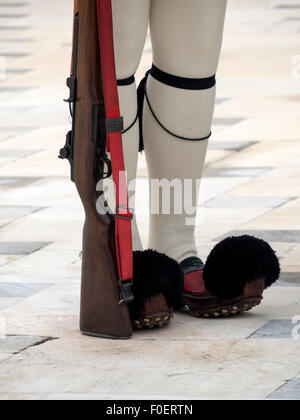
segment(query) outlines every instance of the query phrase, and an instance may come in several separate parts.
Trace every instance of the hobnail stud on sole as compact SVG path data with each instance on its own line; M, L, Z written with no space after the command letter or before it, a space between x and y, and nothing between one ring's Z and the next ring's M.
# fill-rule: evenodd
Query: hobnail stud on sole
M242 303L242 301L240 305L235 305L229 306L225 308L215 310L211 310L211 312L202 312L195 308L191 307L188 306L188 308L192 314L196 317L209 318L215 318L215 319L219 318L230 317L229 316L247 312L257 306L261 303L263 298L262 297L256 299L252 298L250 303Z
M155 327L162 328L168 325L173 316L171 314L167 316L166 315L149 317L150 318L138 319L133 322L135 328L140 329L151 329Z

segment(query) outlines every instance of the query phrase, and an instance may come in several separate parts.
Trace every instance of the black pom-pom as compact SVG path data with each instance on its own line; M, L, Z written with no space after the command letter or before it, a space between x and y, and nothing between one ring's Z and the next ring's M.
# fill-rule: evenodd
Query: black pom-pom
M242 295L245 285L259 279L264 279L266 288L270 287L279 278L280 272L280 267L278 259L275 253L268 243L263 240L251 236L246 235L238 237L230 237L217 244L211 252L204 267L203 277L205 282L206 289L210 292L221 298L225 297L232 298Z
M133 291L135 298L134 302L130 305L133 312L140 310L143 306L144 301L156 296L162 293L165 297L169 306L174 308L179 306L181 302L181 298L183 291L184 276L180 266L176 261L164 254L151 250L147 250L145 251L135 251L133 254Z

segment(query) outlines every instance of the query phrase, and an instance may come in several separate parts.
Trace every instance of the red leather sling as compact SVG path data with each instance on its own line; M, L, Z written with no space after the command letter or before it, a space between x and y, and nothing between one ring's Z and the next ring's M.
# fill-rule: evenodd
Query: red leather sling
M112 11L111 0L97 0L98 22L100 54L101 58L102 81L106 116L107 142L107 151L109 151L111 156L112 172L115 186L116 202L115 231L115 240L118 266L121 290L121 295L123 289L123 298L121 297L121 303L129 303L133 298L130 288L132 284L133 268L132 229L131 230L132 213L128 207L128 195L122 141L122 119L120 115L120 111L117 84L114 52Z

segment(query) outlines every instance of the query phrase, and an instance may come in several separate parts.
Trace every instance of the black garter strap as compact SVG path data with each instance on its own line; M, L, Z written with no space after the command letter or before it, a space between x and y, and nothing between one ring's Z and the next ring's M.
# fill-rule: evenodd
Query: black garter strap
M210 132L208 136L197 138L189 138L175 134L165 127L157 117L151 105L147 92L147 82L149 74L158 81L169 86L181 89L190 90L206 90L216 86L216 75L208 78L194 79L185 78L171 75L160 70L154 65L153 65L151 70L148 71L138 87L138 105L139 119L140 141L139 151L144 151L143 132L143 119L144 99L146 99L149 109L153 117L160 127L169 134L177 139L189 141L203 141L209 139L212 133Z
M127 78L117 80L117 85L118 87L123 86L129 86L135 83L135 76L133 75ZM130 125L130 126L122 131L122 134L124 134L128 132L131 128L135 126L136 122L138 121L139 115L139 111L138 109L137 114L134 120Z
M120 86L128 86L133 84L134 82L135 84L135 76L133 75L127 78L123 79L121 79L117 80L117 85Z
M162 83L173 87L188 90L204 90L212 88L216 85L216 77L215 75L211 77L207 78L187 78L175 76L167 73L159 69L153 64L152 68L150 71L151 76Z

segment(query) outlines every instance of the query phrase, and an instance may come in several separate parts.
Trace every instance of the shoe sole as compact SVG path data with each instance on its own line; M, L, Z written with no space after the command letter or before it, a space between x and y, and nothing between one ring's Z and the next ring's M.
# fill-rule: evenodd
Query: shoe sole
M101 338L115 340L126 340L131 338L131 336L123 336L125 337L109 335L97 333L90 332L82 330L81 331L81 332L83 335L97 338Z
M158 328L162 328L167 326L170 322L173 317L173 315L169 313L157 313L155 314L150 315L152 316L147 316L143 318L137 318L133 323L135 329L138 330L147 329Z
M243 299L241 299L230 304L227 304L222 306L218 306L214 308L204 309L197 305L191 304L191 301L185 303L191 313L196 317L207 318L215 318L215 319L228 317L239 314L247 312L251 310L255 307L261 304L263 297L258 297Z

